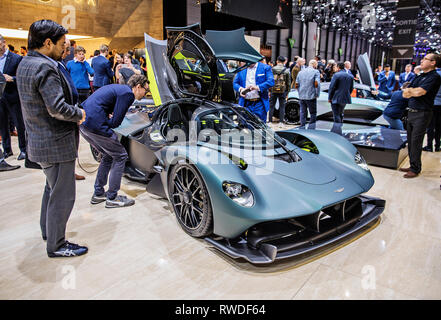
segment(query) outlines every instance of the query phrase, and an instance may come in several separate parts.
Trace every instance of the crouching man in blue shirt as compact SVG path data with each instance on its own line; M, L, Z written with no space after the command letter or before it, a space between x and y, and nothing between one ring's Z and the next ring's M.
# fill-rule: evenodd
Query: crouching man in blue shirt
M391 100L383 112L383 116L386 121L390 124L389 128L394 129L401 130L405 130L401 118L403 117L404 113L408 106L409 99L403 97L401 89L392 93ZM405 82L402 87L403 89L407 88L410 84L410 82Z
M80 127L80 131L85 140L97 149L103 156L99 166L94 187L95 191L91 199L91 204L97 204L106 201L105 208L114 208L130 206L136 202L132 199L128 199L126 196L117 195L120 188L121 181L128 155L125 149L119 141L113 129L118 127L122 122L128 109L133 103L135 99L139 100L146 95L149 90L149 82L145 76L141 75L133 75L129 80L126 85L112 84L104 86L93 93L82 105L86 113L86 120ZM109 177L109 186L106 193L104 187L107 183Z

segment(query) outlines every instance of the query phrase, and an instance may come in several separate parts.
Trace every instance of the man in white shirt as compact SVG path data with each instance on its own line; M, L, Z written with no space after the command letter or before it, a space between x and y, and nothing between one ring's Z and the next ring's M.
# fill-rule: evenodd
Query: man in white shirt
M407 64L405 67L405 72L401 73L399 77L399 84L400 88L402 87L405 82L412 82L412 80L416 77L415 73L412 72L412 66L411 64Z
M268 89L274 85L274 79L271 67L263 63L258 62L251 64L245 69L238 73L234 78L233 85L234 90L240 93L239 104L240 105L246 108L260 118L265 123L267 119L267 114L270 105L269 100L269 94Z

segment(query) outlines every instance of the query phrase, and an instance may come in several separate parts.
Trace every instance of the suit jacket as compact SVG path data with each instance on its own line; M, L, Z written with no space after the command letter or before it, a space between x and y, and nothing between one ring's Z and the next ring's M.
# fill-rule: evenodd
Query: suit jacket
M399 87L401 88L404 83L407 82L412 82L412 80L417 76L412 72L410 72L407 78L407 80L405 79L406 75L406 72L404 72L400 74L399 79Z
M3 93L4 89L6 85L6 80L4 76L3 77L3 73L0 72L0 97Z
M35 51L29 51L28 55L24 57L17 70L17 83L27 135L27 152L30 160L36 162L57 163L76 160L79 139L77 122L82 119L82 110L73 104L72 92L66 79L51 60L45 56Z
M328 100L330 100L332 104L346 104L351 103L351 95L353 88L354 77L343 70L341 70L333 75L329 88L328 93Z
M3 93L3 97L7 100L8 103L13 104L17 104L20 102L19 99L18 90L17 92L16 75L17 69L23 57L10 51L9 51L6 59L4 68L3 73L13 77L13 82L7 82Z
M269 109L269 88L274 87L274 78L272 68L268 65L258 62L257 67L255 79L256 85L259 86L260 92L260 97L264 104L267 113ZM233 86L234 90L238 92L241 87L246 88L246 82L247 68L238 73L235 77L233 82ZM242 96L239 99L239 105L244 106L245 100Z
M382 71L378 76L377 81L378 79L379 86L378 90L383 92L390 93L394 90L396 81L395 77L395 73L392 71L389 72L389 76L387 79L385 75L385 71Z
M111 65L110 61L108 60L104 57L100 55L96 57L95 57L92 62L92 68L94 71L94 75L93 86L97 87L101 87L105 85L110 84L112 79L114 75Z

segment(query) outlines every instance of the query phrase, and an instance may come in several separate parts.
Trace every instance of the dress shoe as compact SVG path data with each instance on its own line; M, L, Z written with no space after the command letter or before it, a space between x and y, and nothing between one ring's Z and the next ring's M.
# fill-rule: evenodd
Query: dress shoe
M422 148L423 151L432 152L433 152L433 148L429 146L426 146Z
M82 255L87 253L88 252L88 248L84 246L80 246L76 244L66 241L64 245L56 251L54 252L47 252L48 256L52 258L57 257L73 257Z
M5 159L8 158L8 157L13 155L13 152L11 151L7 151L9 152L4 151L3 154Z
M407 178L414 178L418 176L418 174L413 172L414 171L409 171L402 177Z
M75 172L75 179L78 180L85 180L85 177L77 174Z
M408 172L412 169L409 167L407 168L399 168L399 171L404 172Z
M22 151L21 151L18 157L17 156L17 160L24 160L26 157L26 153Z
M441 148L439 147L435 147L435 152L440 152L441 150Z
M21 167L19 166L21 165L14 165L16 166L9 165L6 161L2 160L1 162L0 160L0 171L8 171L15 170Z

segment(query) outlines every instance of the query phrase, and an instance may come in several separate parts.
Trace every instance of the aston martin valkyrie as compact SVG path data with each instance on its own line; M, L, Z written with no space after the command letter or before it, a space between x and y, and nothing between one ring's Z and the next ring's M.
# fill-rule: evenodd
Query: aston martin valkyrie
M202 34L198 24L183 28L167 28L167 40L157 40L145 34L147 66L153 98L157 107L152 116L149 110L139 107L131 108L121 126L115 130L129 154L128 174L146 183L147 192L167 198L182 229L191 236L204 239L213 246L233 258L242 258L256 264L270 263L276 260L295 256L318 248L350 235L379 218L384 209L385 201L363 195L373 186L374 180L362 156L346 139L333 133L316 130L291 130L275 132L246 109L236 104L223 101L217 65L218 58ZM247 51L255 50L248 46Z

